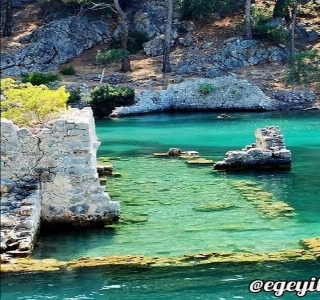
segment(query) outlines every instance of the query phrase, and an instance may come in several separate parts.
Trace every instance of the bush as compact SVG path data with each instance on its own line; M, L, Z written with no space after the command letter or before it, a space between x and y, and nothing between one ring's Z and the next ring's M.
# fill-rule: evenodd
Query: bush
M212 84L208 84L204 83L206 84L199 84L198 93L201 95L207 95L211 94L214 90L214 86Z
M195 19L202 20L206 20L212 18L213 14L216 13L222 14L225 13L229 13L233 11L242 6L242 2L237 0L218 0L214 1L210 0L178 0L177 3L177 8L181 13L184 18L188 18L191 17Z
M96 57L97 64L98 63L105 65L108 65L112 63L121 59L125 56L129 54L129 53L127 50L123 49L112 49L107 51L98 53Z
M75 75L76 73L74 66L70 65L66 66L64 66L60 69L60 73L64 75Z
M136 53L143 49L143 44L149 40L147 33L142 31L134 30L136 31L129 32L128 39L128 45L127 49L129 53ZM111 49L121 49L121 41L119 40L113 40L109 45Z
M279 42L284 42L289 39L290 33L286 29L281 26L276 27L267 25L267 24L272 18L272 10L270 10L263 8L252 7L252 11L251 15L252 21L252 29L253 37Z
M6 100L1 102L1 114L3 118L11 119L15 124L30 126L48 121L58 116L62 111L66 109L66 105L69 94L65 91L65 87L61 87L57 90L51 90L44 85L35 86L30 83L25 83L17 84L13 79L7 78L2 80L1 81L1 92Z
M32 85L40 85L44 84L45 85L51 82L58 81L61 79L59 75L55 74L48 73L34 72L33 73L29 73L25 74L22 75L22 83L30 82Z
M129 33L128 40L128 51L131 53L136 53L143 49L143 44L149 40L147 33L142 31L135 30L135 31Z
M118 87L110 85L104 85L96 88L92 91L91 96L91 100L90 105L92 108L94 116L98 118L109 116L114 108L118 106L126 106L134 104L134 89L127 87Z
M314 82L320 82L320 67L319 60L320 62L320 57L317 51L313 50L307 50L294 55L290 63L289 72L286 78L286 82L289 84L301 84L308 85Z
M76 91L71 91L69 92L69 96L67 101L67 105L69 105L77 103L81 101L82 100L81 98L81 94L79 90L74 90Z

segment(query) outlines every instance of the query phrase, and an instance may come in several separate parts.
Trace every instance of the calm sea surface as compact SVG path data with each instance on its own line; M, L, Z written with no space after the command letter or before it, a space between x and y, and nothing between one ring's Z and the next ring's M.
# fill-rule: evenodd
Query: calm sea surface
M34 252L34 258L54 258L66 260L87 256L103 256L129 254L152 256L178 256L188 253L199 253L205 251L264 252L299 248L299 239L320 236L320 112L278 113L232 113L230 119L217 119L217 113L187 114L167 114L133 117L115 120L98 120L96 124L98 136L102 143L98 152L98 157L108 157L122 177L108 179L107 189L112 199L121 203L122 218L114 228L93 229L80 232L53 233L40 236ZM268 279L308 279L312 276L320 276L320 267L316 264L279 264L259 265L227 265L180 268L97 269L62 272L12 275L3 277L1 281L1 299L174 299L276 299L271 293L249 294L248 283L255 278ZM247 144L254 142L254 130L259 127L278 124L283 132L287 146L293 153L293 163L291 171L245 172L229 174L212 171L211 166L192 167L178 159L154 158L153 152L165 152L171 147L198 151L202 156L215 160L222 159L226 151L240 149ZM233 184L241 180L256 183L257 187L272 194L274 201L283 201L295 209L297 216L268 219L235 189ZM203 205L228 204L232 208L218 211L202 211ZM310 293L307 299L320 299L319 293ZM289 293L282 299L295 299L293 293Z

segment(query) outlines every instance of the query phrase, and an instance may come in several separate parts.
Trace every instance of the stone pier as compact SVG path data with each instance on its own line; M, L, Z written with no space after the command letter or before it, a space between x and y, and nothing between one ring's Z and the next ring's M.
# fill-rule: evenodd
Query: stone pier
M283 136L279 127L277 126L268 126L255 131L256 142L250 145L246 145L241 151L228 151L224 159L214 164L214 169L220 170L237 169L245 169L268 168L290 168L291 166L292 155L290 150L286 149L286 147Z

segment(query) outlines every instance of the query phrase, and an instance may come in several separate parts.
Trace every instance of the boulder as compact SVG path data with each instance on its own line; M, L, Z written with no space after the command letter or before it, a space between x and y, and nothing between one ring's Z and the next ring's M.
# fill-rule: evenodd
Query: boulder
M163 34L159 36L158 36L147 42L143 44L143 48L146 55L149 56L155 56L162 55L163 53L163 48L164 36Z
M60 64L67 62L71 58L76 56L95 45L101 42L105 42L111 39L108 29L108 25L104 22L100 20L92 20L84 16L74 16L63 19L54 21L35 30L30 41L31 43L20 49L11 53L6 53L2 54L1 65L1 70L3 74L10 75L19 75L23 73L38 71L45 71L56 70Z
M170 148L168 151L168 155L171 156L180 156L182 152L182 150L178 148Z

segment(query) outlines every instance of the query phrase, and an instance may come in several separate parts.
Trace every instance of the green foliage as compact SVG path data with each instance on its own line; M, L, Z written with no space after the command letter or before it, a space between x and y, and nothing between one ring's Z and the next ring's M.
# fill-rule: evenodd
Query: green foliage
M28 82L32 84L33 85L40 85L44 84L45 85L51 82L58 81L61 79L59 75L55 74L48 73L34 72L33 73L29 73L25 74L22 75L22 83L26 83Z
M136 31L129 32L128 39L128 44L127 49L129 52L130 53L136 53L143 49L143 44L149 40L147 33L142 31L134 30ZM113 49L120 49L121 47L121 41L119 40L113 40L110 44L110 48Z
M286 82L289 84L300 84L309 85L315 82L320 82L320 57L318 52L314 50L307 50L294 55L290 63L289 72L286 78Z
M60 71L59 72L64 75L75 75L76 73L76 71L73 65L69 65L61 67Z
M288 40L290 33L281 26L276 27L267 25L268 21L272 20L272 12L271 10L259 7L252 7L251 17L252 21L252 30L253 36L257 38L264 39L272 41L281 42Z
M235 0L218 0L214 1L210 0L177 0L177 8L181 13L184 18L188 18L191 17L195 19L202 20L206 20L211 19L214 13L220 13L218 14L229 13L233 11L242 6L241 1Z
M35 86L30 83L25 83L17 84L13 79L8 78L1 80L1 92L6 100L1 102L1 115L5 118L10 119L15 123L21 126L31 126L45 122L58 116L62 111L66 109L66 104L69 94L65 91L65 87L61 87L56 90L51 90L44 85Z
M104 85L95 88L91 94L91 102L89 103L92 108L95 117L102 117L109 116L113 109L118 106L126 106L134 104L134 89L127 87L120 87L109 85Z
M77 90L69 92L69 96L67 101L67 105L70 105L78 102L81 101L81 94L79 90Z
M211 84L203 83L205 84L199 84L198 91L199 94L205 96L203 95L208 95L212 93L213 93L214 89L214 86Z
M127 50L123 49L112 49L107 51L98 53L96 57L97 64L98 63L105 65L108 65L114 62L122 59L122 57L123 57L129 54L129 53Z
M131 53L136 53L143 49L143 44L149 40L147 33L142 31L135 30L135 31L129 33L128 40L128 51Z

